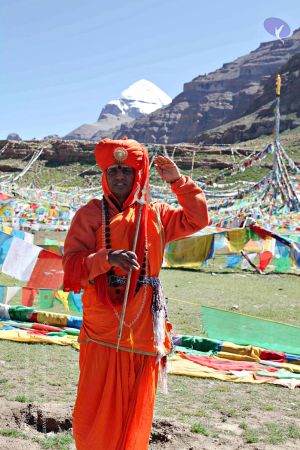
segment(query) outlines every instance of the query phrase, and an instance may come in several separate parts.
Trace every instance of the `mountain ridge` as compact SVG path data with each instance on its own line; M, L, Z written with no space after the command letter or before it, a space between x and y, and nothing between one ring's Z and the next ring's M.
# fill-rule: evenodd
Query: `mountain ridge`
M262 135L267 135L272 133L275 125L274 111L275 103L275 79L272 77L263 81L261 95L256 98L247 110L245 115L236 120L207 131L202 133L196 137L195 142L199 143L204 142L208 144L217 143L231 144L257 138ZM300 53L291 57L287 63L281 67L281 79L282 83L281 87L280 110L281 119L280 122L280 132L298 127L300 123Z
M219 69L206 75L199 75L189 82L185 83L183 91L172 100L171 104L127 125L122 125L120 129L114 134L114 138L118 138L124 134L143 142L150 142L164 144L169 144L181 142L193 142L201 133L238 119L246 113L255 99L261 96L263 89L263 81L272 76L293 56L300 52L300 27L293 34L290 38L285 40L283 45L281 41L273 41L261 43L259 47L248 54L241 56L233 61L225 64Z

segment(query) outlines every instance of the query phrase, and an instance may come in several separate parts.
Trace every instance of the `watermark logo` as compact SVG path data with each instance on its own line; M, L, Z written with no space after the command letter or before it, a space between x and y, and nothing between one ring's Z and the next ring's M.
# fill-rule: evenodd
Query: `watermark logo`
M264 20L264 27L267 32L278 39L283 43L283 39L284 39L290 36L291 32L290 26L284 21L279 18L271 17Z

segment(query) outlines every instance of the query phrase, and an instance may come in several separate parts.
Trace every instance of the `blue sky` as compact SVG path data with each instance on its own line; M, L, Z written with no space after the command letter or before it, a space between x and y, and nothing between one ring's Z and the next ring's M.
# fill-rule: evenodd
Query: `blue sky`
M267 17L280 17L288 23L292 30L300 27L300 0L253 0L249 2L233 0L122 0L0 0L0 7L0 138L5 138L9 132L18 132L23 139L40 138L50 134L64 135L83 123L91 123L96 121L103 105L108 101L119 96L122 90L141 78L151 80L173 98L183 90L183 84L201 74L207 73L236 58L258 47L259 43L275 39L264 30L263 23Z

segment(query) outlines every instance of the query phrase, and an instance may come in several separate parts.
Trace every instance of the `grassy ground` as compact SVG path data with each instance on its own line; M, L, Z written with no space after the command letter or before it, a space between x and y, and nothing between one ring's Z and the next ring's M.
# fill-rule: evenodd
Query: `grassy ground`
M239 384L185 377L169 376L169 392L167 396L158 392L155 410L155 416L175 419L188 425L195 435L204 435L216 441L219 449L228 444L228 439L236 436L246 443L259 443L286 448L284 444L292 439L300 445L300 405L299 390L293 391L275 386ZM169 314L177 333L202 335L200 308L202 304L230 309L232 305L239 305L239 311L259 317L283 321L295 325L300 323L299 277L291 275L270 275L261 276L251 273L205 273L201 272L164 269L161 276L168 300ZM34 402L45 403L53 401L69 405L70 411L75 397L78 372L77 360L79 354L71 348L47 345L31 345L2 341L0 345L1 362L0 367L0 398L26 403ZM70 441L62 434L63 444L49 441L46 448L69 449ZM0 435L10 431L0 430Z

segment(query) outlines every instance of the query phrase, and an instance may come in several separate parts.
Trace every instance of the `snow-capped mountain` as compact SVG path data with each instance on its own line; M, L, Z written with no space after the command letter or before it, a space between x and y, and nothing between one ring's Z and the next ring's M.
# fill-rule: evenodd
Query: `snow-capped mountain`
M134 120L141 117L169 104L172 99L163 91L153 83L147 80L141 79L131 85L121 93L120 98L109 101L102 109L97 122L90 124L84 124L67 134L64 138L66 139L93 140L97 141L105 137L111 137L118 129L123 124L128 124Z
M134 83L122 92L120 98L116 100L111 100L102 110L98 120L100 119L102 114L108 112L115 115L127 115L135 119L145 114L149 114L154 111L170 103L171 99L170 97L152 82L143 79Z

